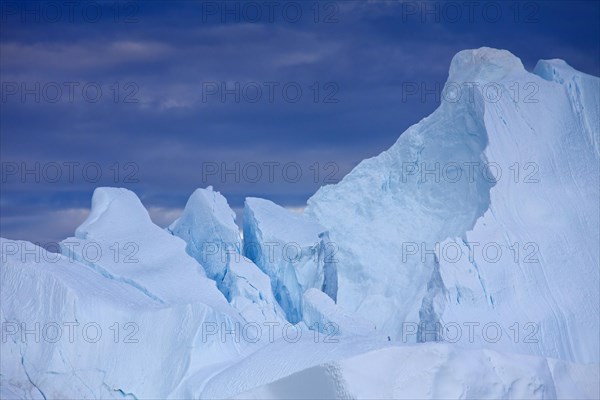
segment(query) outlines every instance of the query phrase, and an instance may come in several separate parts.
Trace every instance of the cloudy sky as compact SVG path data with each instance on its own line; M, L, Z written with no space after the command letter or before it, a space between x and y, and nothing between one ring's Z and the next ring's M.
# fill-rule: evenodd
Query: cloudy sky
M526 68L532 69L538 59L560 58L587 74L600 75L600 3L593 1L412 2L346 1L161 1L1 2L0 9L0 64L1 82L0 119L1 195L0 236L15 239L25 239L43 244L68 237L87 214L93 189L98 186L123 186L135 191L161 227L176 218L194 188L214 185L238 212L247 196L265 197L289 208L300 209L319 186L338 181L358 162L388 149L405 129L436 109L452 56L460 50L485 46L507 49L522 59Z

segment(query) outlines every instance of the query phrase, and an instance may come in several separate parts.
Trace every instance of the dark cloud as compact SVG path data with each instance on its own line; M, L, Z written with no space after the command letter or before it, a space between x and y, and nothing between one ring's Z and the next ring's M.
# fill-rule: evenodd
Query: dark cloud
M527 69L543 58L562 58L579 70L599 76L599 6L597 2L555 1L533 2L477 2L472 14L459 2L460 19L446 2L354 1L332 2L280 2L270 16L264 2L149 1L145 2L7 2L0 8L0 67L3 96L0 103L0 156L3 164L1 236L38 241L57 240L71 233L85 215L94 187L103 185L127 187L137 192L157 222L164 226L183 207L189 194L197 187L211 185L223 192L238 212L246 196L266 197L288 207L300 207L319 186L339 180L357 163L388 148L405 129L437 108L436 97L402 99L402 84L416 82L432 87L445 81L452 56L461 49L485 46L504 48L521 57ZM52 162L61 165L63 178L51 183ZM22 175L22 168L35 169L38 162L41 176L36 182L35 173ZM239 100L231 92L222 99L222 89L234 88L239 84ZM291 168L297 164L303 174L296 182ZM65 163L78 163L70 180ZM301 7L302 17L293 22L295 7ZM207 175L206 167L216 165L220 170ZM237 169L239 174L222 174L222 169ZM260 166L261 179L255 180L255 164ZM58 5L62 15L57 18L52 5ZM254 22L256 5L263 15ZM273 180L266 176L276 162ZM93 173L98 167L103 175L97 179ZM92 13L99 7L102 16Z

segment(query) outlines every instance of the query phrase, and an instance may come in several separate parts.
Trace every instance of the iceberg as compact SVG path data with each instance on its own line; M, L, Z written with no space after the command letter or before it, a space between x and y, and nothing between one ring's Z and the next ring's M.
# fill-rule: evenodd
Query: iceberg
M314 288L310 288L303 293L303 321L308 328L320 331L334 337L338 335L373 335L377 334L375 325L354 315L344 310L322 291Z
M308 202L306 213L328 228L331 240L338 244L338 304L375 323L378 329L398 340L406 323L433 324L444 328L471 321L491 323L504 334L500 341L478 340L479 344L499 349L586 363L599 361L599 241L599 113L600 79L574 70L563 61L540 61L532 73L526 71L519 59L505 50L485 48L460 52L453 58L445 90L449 93L435 113L409 128L388 151L362 162L338 184L322 187ZM459 83L469 83L469 90L455 91ZM534 339L529 343L522 337L535 331ZM440 340L444 335L430 335L431 340Z
M364 350L358 354L347 354L335 360L326 361L312 367L300 370L232 397L236 399L252 399L261 398L294 399L300 398L321 399L331 398L424 399L458 398L497 399L503 398L516 399L542 399L597 398L600 393L597 383L598 365L584 366L557 360L523 355L499 353L484 349L462 349L443 343L429 343L417 346L394 346ZM226 389L207 392L215 398L227 398ZM224 371L231 378L233 371ZM211 384L206 390L214 389Z
M295 323L302 321L302 297L305 291L311 288L322 290L335 300L337 292L337 278L335 254L335 243L330 242L325 228L307 216L289 211L268 200L256 198L246 198L244 210L244 254L258 265L270 278L274 293L290 322Z
M242 255L242 243L238 228L235 222L235 214L221 194L209 187L205 189L197 189L190 197L182 214L168 229L172 234L181 238L187 243L186 252L204 266L207 276L214 280L220 290L234 308L240 312L245 321L250 322L259 321L273 323L285 322L285 314L275 299L269 277L252 262Z
M169 226L168 230L174 235L180 237L187 243L186 252L202 264L208 277L216 281L221 281L224 277L229 256L241 253L241 239L238 228L235 222L235 214L228 205L227 201L219 192L215 192L211 186L206 189L198 189L191 195L181 216Z
M62 254L68 257L81 262L105 277L125 283L136 289L148 297L162 304L201 301L221 307L227 307L225 300L213 281L208 278L203 267L185 252L186 243L179 238L171 235L153 223L148 213L137 196L129 190L113 188L99 188L94 191L91 211L88 217L75 231L75 236L64 240L60 243Z
M538 87L540 102L523 105L506 102L495 105L485 116L486 126L490 126L489 144L485 151L486 158L506 174L491 190L491 205L472 229L453 241L472 257L464 257L464 262L454 266L447 257L442 259L441 271L466 270L476 271L481 285L474 287L474 300L458 302L456 297L463 280L448 280L447 286L455 293L448 300L444 318L453 321L494 321L522 335L515 346L513 334L503 337L505 347L575 362L596 363L600 362L600 344L598 340L600 309L600 270L598 262L600 258L599 163L599 131L600 79L576 71L561 60L543 60L538 62L532 74L526 73L527 79ZM465 243L473 249L465 249Z
M2 240L1 297L0 316L2 323L2 348L0 385L4 398L80 398L167 397L180 386L185 387L190 376L225 361L237 358L247 343L224 343L219 336L206 334L208 326L222 326L232 329L240 320L222 297L215 296L209 304L198 300L183 302L181 298L170 303L163 300L150 296L127 280L116 279L67 256L49 252L28 242ZM196 293L204 290L200 279Z
M193 191L180 217L165 229L154 224L139 198L126 188L96 188L90 214L70 238L61 241L59 255L24 241L0 239L0 318L1 324L0 397L26 399L75 398L432 398L600 398L600 290L600 184L600 79L577 71L560 60L543 60L529 73L518 58L504 50L482 48L460 52L453 58L442 104L433 114L406 130L389 150L362 162L339 183L322 187L309 200L304 213L295 213L265 199L246 198L242 237L226 199L211 187Z

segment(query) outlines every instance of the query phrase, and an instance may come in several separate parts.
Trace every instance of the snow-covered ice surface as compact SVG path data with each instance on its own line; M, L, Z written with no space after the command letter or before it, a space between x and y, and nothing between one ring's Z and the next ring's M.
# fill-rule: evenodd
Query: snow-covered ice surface
M339 304L375 322L379 328L398 338L406 321L462 325L472 321L495 324L485 336L494 339L496 326L503 330L502 338L492 347L579 362L599 362L599 271L599 113L600 79L576 71L560 60L540 61L532 74L526 71L518 58L506 51L485 48L457 53L451 64L445 100L433 114L407 130L389 150L360 164L338 184L321 188L309 201L307 211L330 230L330 239L339 246ZM463 88L458 95L450 90L463 81L479 83L472 93ZM477 329L478 344L485 345L490 341L482 340L482 329ZM497 88L503 89L498 99Z
M235 214L221 194L209 187L205 189L197 189L191 196L184 210L183 215L167 228L170 232L186 241L186 251L204 267L208 276L215 281L218 287L228 300L247 322L281 322L285 320L285 314L272 293L270 278L251 261L242 255L242 243L238 228L235 222Z
M329 262L332 255L328 252L330 248L326 229L307 216L293 212L264 199L254 198L246 198L244 210L244 254L251 259L270 277L275 295L286 314L288 320L295 323L302 320L302 296L307 289L314 288L321 289L331 297L335 299L337 288L337 273L331 270L335 269L335 264Z
M452 61L443 103L433 114L407 130L388 151L362 162L338 184L321 188L309 201L305 214L293 213L265 199L248 198L244 210L244 236L242 240L226 198L211 188L195 190L180 217L165 230L155 225L137 196L126 189L99 188L93 193L91 214L72 237L61 242L61 254L50 253L27 242L0 239L1 398L242 398L247 399L288 398L553 398L596 399L600 397L599 136L600 79L576 71L560 60L540 61L532 72L527 72L518 58L505 51L486 48L459 52Z
M536 332L539 343L526 343L521 339L518 351L544 355L577 362L598 363L600 359L599 320L600 294L599 173L599 108L600 84L599 79L577 72L560 60L539 61L533 73L526 76L539 87L539 102L522 106L505 101L497 103L485 113L485 122L490 132L485 157L507 173L491 190L491 205L475 226L456 242L463 247L465 242L486 244L493 243L500 252L498 257L492 247L487 255L482 251L472 251L474 261L457 264L442 262L441 269L442 275L463 274L466 270L477 271L480 285L463 285L472 292L472 296L458 299L463 289L462 279L449 278L447 284L450 294L443 318L452 321L495 321L508 328L517 322L523 335L525 325L530 324L527 333ZM521 175L516 183L510 167L519 162ZM504 348L515 348L514 340L505 335Z
M235 214L228 205L227 201L219 192L215 192L211 186L206 189L197 189L190 197L183 212L182 216L172 223L168 230L177 236L185 240L187 244L187 252L203 265L210 278L219 281L224 277L229 256L241 252L241 239L238 228L235 222ZM199 229L198 224L204 225Z
M213 281L207 278L203 267L185 252L186 244L183 240L173 236L153 223L148 213L137 196L127 189L107 188L97 188L93 194L91 214L77 229L74 236L61 242L62 253L84 263L101 275L127 284L154 300L162 304L196 301L202 301L227 306Z
M131 393L138 397L166 397L192 373L205 367L237 356L245 344L226 345L217 337L202 337L207 324L231 328L242 321L197 262L185 253L185 243L152 223L147 212L135 194L125 189L99 188L94 193L91 212L88 218L76 231L76 236L61 242L63 255L50 253L27 242L15 242L2 239L1 317L3 322L2 353L2 386L7 385L21 397L76 398L121 397Z
M446 344L428 343L419 345L386 347L364 351L357 355L349 355L302 370L235 396L240 399L258 399L273 398L282 399L309 398L313 399L336 398L344 399L355 398L382 399L440 399L444 398L477 399L547 399L551 398L594 399L600 395L597 377L600 372L597 364L584 366L551 359L503 353L481 349L466 349ZM219 377L217 383L224 383L223 378ZM353 343L357 348L361 344Z
M376 334L376 326L369 321L347 312L334 302L331 298L321 291L314 288L310 288L303 293L303 322L309 327L328 334L344 335L372 335Z
M31 243L2 240L1 245L9 251L3 253L1 277L1 319L3 324L0 385L21 398L122 398L132 394L139 398L161 398L169 396L191 373L238 356L243 343L236 346L224 343L217 337L202 338L203 327L207 323L232 327L237 320L233 311L228 311L226 300L216 297L211 305L197 300L188 302L166 303L150 297L127 282L101 275L94 269L77 261L35 247ZM22 250L12 256L14 245L29 251L29 256ZM53 262L36 262L36 256Z

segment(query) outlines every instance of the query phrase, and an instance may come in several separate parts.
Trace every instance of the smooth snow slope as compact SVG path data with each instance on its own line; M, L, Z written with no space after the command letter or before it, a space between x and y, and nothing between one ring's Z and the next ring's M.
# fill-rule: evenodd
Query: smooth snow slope
M178 237L173 236L153 223L147 211L134 193L126 189L102 187L95 190L92 199L92 209L87 219L76 229L75 236L61 242L62 253L81 261L104 276L129 284L150 298L164 304L195 301L200 301L212 304L224 311L230 309L213 281L207 278L203 266L185 252L186 243Z
M506 51L484 48L459 52L451 63L445 100L433 114L407 130L388 151L362 162L338 184L321 188L308 202L307 212L330 230L330 238L338 245L339 304L369 319L394 338L401 338L405 322L458 323L469 321L495 322L504 332L502 341L478 340L483 345L580 362L599 362L599 186L599 107L600 79L573 70L562 61L540 61L533 74L526 71L518 58ZM523 343L524 325L531 322L540 328L537 343ZM435 247L449 238L457 238L464 254L458 262L453 252L459 245ZM509 334L518 322L521 338L515 341ZM464 82L478 82L471 96ZM469 249L462 241L471 243L474 262L468 262ZM451 89L461 84L460 100ZM502 248L502 259L496 260L495 249ZM503 88L499 100L493 88Z
M330 344L320 343L286 344L289 348L281 352L281 343L263 349L244 360L242 364L222 372L209 381L201 398L231 398L233 392L238 391L249 381L266 383L232 397L240 399L328 399L519 399L596 399L600 393L597 376L600 372L598 365L581 365L540 357L497 352L486 349L467 349L443 343L428 343L416 345L380 347L356 340ZM303 367L281 372L281 367L289 367L281 355L294 353ZM261 367L267 360L278 367L261 372ZM305 367L306 358L319 362L310 367ZM230 381L235 382L233 389L224 383ZM240 376L244 379L234 379Z

